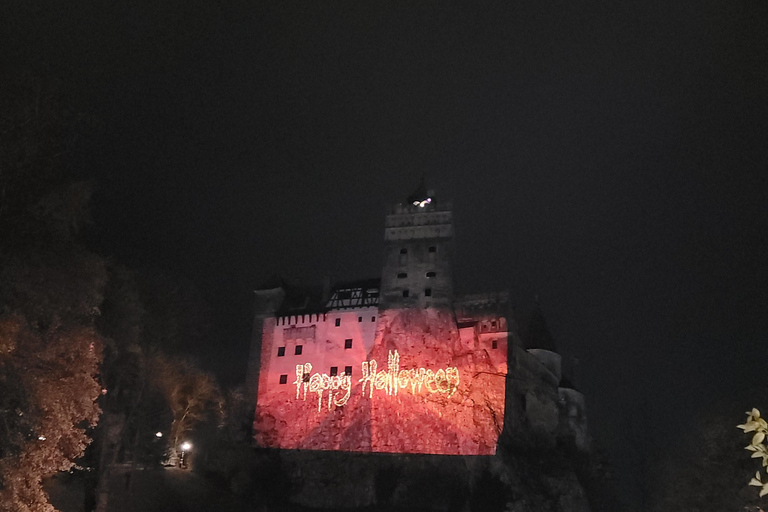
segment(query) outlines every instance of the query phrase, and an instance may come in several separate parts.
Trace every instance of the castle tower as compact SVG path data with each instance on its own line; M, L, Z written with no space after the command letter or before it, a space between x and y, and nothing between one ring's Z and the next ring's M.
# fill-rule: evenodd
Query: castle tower
M449 307L453 299L452 260L453 246L452 204L438 201L432 192L427 190L423 178L420 187L403 203L394 205L386 217L385 224L385 260L382 273L380 308L385 309L402 308Z
M268 359L262 360L262 347L265 342L270 345L276 323L275 314L285 298L285 285L282 279L277 275L273 275L255 291L255 311L250 352L246 377L245 392L245 398L250 406L255 406L258 393L260 377L268 373Z

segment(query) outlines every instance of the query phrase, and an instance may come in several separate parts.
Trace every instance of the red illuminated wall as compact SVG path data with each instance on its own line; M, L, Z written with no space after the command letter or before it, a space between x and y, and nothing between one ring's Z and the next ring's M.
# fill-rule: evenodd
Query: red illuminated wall
M493 454L503 425L507 344L506 328L487 333L475 326L458 328L450 311L431 309L386 310L375 322L375 327L357 321L358 313L350 310L344 315L349 331L326 318L317 322L313 340L303 340L302 354L297 356L283 335L289 327L273 321L265 322L255 426L256 440L261 446L290 449L335 450L373 452L478 455ZM367 329L358 333L359 343L346 350L343 343L355 329ZM329 370L333 365L342 373L345 366L353 366L352 375L331 377ZM277 357L279 346L286 346L285 355ZM367 321L374 310L368 309L363 317ZM500 327L505 326L504 319L498 319Z

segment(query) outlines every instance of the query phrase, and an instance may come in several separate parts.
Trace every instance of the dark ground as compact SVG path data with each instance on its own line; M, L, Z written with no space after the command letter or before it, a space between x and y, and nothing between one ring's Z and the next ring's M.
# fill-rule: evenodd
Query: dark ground
M302 506L285 504L267 505L260 503L258 498L242 499L216 485L196 472L174 468L164 468L149 470L139 470L134 473L129 490L126 484L127 469L118 471L112 482L112 493L110 497L109 512L310 512L337 512L330 509L310 509ZM63 473L46 481L45 487L51 499L52 504L61 512L84 512L83 480L66 473ZM375 506L359 509L344 509L345 512L394 512L399 509L385 508Z
M127 483L128 470L118 471L112 481L109 512L206 512L211 511L232 512L265 510L248 506L226 490L220 489L195 472L173 468L134 471L129 490ZM50 480L46 486L53 504L62 512L84 512L83 491L82 480L63 474Z

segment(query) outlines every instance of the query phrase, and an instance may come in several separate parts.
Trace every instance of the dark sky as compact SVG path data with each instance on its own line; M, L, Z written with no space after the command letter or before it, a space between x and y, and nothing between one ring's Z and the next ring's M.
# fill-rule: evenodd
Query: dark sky
M404 199L425 173L430 186L455 205L457 256L455 278L459 292L508 289L520 309L529 308L536 294L564 356L579 358L578 379L587 396L592 433L618 458L638 462L641 451L664 448L716 403L764 380L768 329L768 4L764 0L671 2L665 0L472 2L230 2L173 0L164 2L51 2L10 0L0 7L0 33L8 36L1 62L10 75L29 67L59 77L72 102L100 125L78 167L99 184L90 239L101 252L131 264L156 264L192 278L215 308L225 342L201 350L219 373L242 377L249 336L251 290L274 271L307 279L329 274L337 279L377 276L381 268L384 205Z

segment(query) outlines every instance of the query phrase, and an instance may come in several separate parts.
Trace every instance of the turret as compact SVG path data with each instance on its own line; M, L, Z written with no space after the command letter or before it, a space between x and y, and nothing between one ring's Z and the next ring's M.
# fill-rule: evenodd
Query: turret
M427 190L423 178L420 186L402 203L394 205L385 218L385 256L381 284L381 305L382 309L401 308L449 307L453 299L453 284L452 275L453 231L452 204L438 200L432 191Z
M279 276L273 275L255 291L254 319L251 346L248 363L245 388L245 400L255 408L259 384L259 376L267 371L266 364L262 364L261 358L264 336L271 336L274 328L275 318L275 312L280 308L285 297L285 284Z

